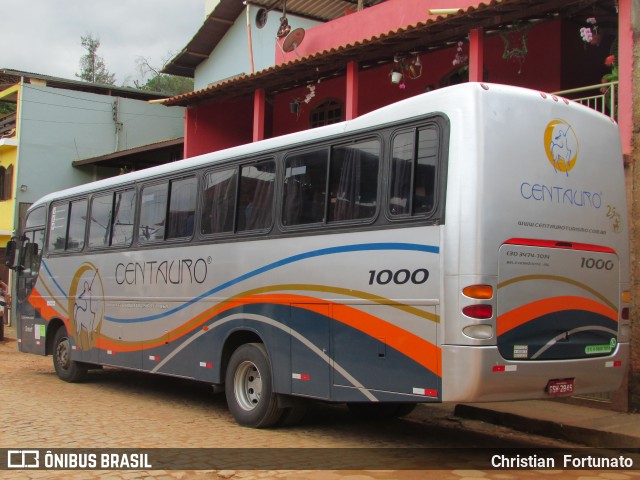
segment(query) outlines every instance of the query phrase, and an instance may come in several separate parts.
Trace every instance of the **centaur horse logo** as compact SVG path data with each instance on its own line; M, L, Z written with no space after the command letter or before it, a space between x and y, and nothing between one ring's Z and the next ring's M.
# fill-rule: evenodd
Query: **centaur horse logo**
M563 120L557 119L550 122L547 126L544 133L544 145L547 156L555 171L564 173L568 176L570 170L574 167L578 157L578 144L577 137L572 127Z
M102 281L96 266L89 262L84 262L76 272L72 280L69 296L69 310L71 326L71 332L75 340L76 345L83 350L88 350L94 347L100 331L104 314L104 294Z

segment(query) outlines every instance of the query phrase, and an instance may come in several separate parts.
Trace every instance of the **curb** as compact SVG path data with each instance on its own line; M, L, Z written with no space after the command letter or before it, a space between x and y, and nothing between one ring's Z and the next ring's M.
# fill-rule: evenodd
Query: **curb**
M537 435L555 438L596 448L640 449L640 438L629 435L586 427L578 425L565 424L497 410L476 405L458 404L453 411L456 416L467 419L479 420L494 424Z

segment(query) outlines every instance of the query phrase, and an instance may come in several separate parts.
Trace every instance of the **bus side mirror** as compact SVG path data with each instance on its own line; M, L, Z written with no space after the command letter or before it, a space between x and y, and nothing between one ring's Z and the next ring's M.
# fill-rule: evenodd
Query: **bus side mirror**
M14 263L15 264L17 248L17 244L16 240L12 239L7 243L5 253L5 265L10 269L15 269Z

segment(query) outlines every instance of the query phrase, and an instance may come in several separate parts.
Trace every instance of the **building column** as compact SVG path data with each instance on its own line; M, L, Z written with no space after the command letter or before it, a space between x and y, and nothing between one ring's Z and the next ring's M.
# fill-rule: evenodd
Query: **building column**
M483 82L483 65L484 43L484 32L482 28L471 30L469 34L469 82Z
M640 121L640 99L633 96L634 83L637 88L640 83L640 41L634 41L633 36L640 34L640 4L635 0L619 0L619 41L618 52L619 80L618 111L623 153L628 153L626 166L627 188L631 193L631 200L629 221L630 225L629 229L631 258L631 298L630 333L630 364L628 374L628 407L630 411L640 409L640 260L640 191L640 151L633 141L632 134L640 125L635 125L633 120ZM628 137L623 129L626 125Z
M350 61L347 65L346 78L346 97L345 116L345 120L352 120L358 116L359 77L358 63L354 61Z
M266 94L264 89L259 88L254 91L253 123L253 142L265 139L265 128L266 106Z
M631 153L632 147L633 113L633 87L632 83L634 44L632 22L632 6L633 0L619 0L618 6L619 10L618 35L618 52L617 57L619 72L618 99L618 123L621 136L623 153L627 155ZM637 11L634 15L640 15Z

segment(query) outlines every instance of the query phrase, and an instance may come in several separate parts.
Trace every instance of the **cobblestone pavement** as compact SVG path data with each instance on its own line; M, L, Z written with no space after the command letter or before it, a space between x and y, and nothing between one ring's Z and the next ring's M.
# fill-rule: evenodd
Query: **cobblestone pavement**
M208 386L176 379L164 378L107 368L94 372L87 383L71 384L60 381L55 375L50 358L18 353L14 334L9 330L7 339L0 343L0 448L80 449L85 448L257 448L290 449L291 455L299 455L298 448L394 448L446 446L467 447L490 446L566 447L570 445L539 437L533 437L491 425L453 418L443 410L420 407L405 420L382 423L361 421L353 418L345 407L319 404L313 406L301 425L288 428L258 430L239 427L227 411L224 395L212 395ZM182 479L282 479L337 480L407 479L506 480L521 478L561 478L622 480L640 478L640 471L530 470L481 470L458 462L450 456L442 459L443 470L222 470L73 471L17 470L0 471L0 477L7 480L28 479L150 479L159 480ZM287 450L278 450L280 455L287 455Z

